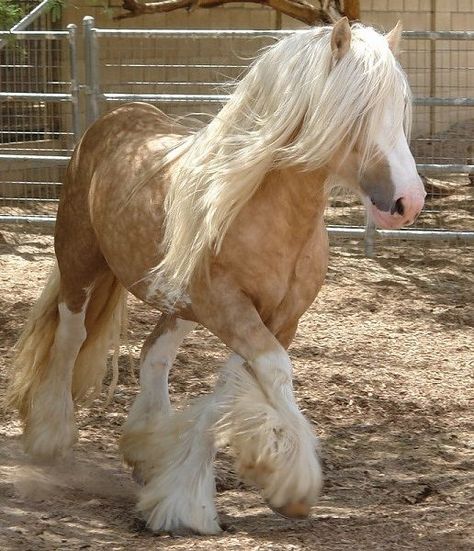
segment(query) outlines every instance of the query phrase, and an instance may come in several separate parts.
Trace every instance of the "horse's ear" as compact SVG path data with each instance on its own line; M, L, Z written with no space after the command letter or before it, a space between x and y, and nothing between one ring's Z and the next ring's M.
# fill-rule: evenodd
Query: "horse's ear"
M344 17L337 21L333 28L331 36L331 49L335 60L338 61L349 51L351 42L351 31L347 17Z
M400 51L400 46L401 38L403 27L401 21L399 20L396 25L386 36L387 41L390 49L395 56L398 56Z

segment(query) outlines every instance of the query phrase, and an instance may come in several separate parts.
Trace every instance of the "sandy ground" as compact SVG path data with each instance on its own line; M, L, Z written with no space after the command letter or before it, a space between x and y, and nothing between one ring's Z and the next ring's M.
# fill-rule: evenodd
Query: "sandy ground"
M360 244L333 247L327 283L315 304L304 317L290 351L295 367L295 388L299 404L311 420L321 440L325 479L324 496L307 521L291 521L278 517L266 507L257 493L236 480L228 455L219 457L217 506L225 532L219 537L177 537L150 534L134 510L136 487L127 468L122 465L117 445L120 428L138 389L128 370L128 353L122 349L121 375L113 404L104 409L103 400L77 413L82 433L73 458L53 468L29 464L21 450L19 422L10 412L0 414L0 550L98 549L127 550L169 549L264 550L367 550L372 549L455 550L474 549L473 508L473 376L474 372L473 249L449 247L428 249L426 244L414 243L383 248L376 259L363 258ZM46 229L5 226L0 228L0 395L4 390L14 342L52 264L52 237ZM210 390L226 352L223 345L201 328L186 340L171 375L170 388L176 403ZM141 341L151 329L158 314L132 300L129 337L133 357L137 358Z

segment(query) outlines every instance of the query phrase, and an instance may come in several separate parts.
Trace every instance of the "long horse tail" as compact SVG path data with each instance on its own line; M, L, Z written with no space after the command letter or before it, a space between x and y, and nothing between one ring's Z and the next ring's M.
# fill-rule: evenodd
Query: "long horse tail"
M54 343L54 339L59 317L58 310L58 302L60 286L60 273L56 263L39 298L31 310L23 331L15 347L14 368L11 380L6 395L6 406L16 408L19 412L22 419L26 418L30 408L31 398L40 381L44 378L48 363L49 355Z
M87 336L76 360L73 373L72 390L72 395L75 401L91 400L100 393L104 378L107 372L107 360L111 349L113 349L112 366L112 376L108 391L107 404L111 399L118 380L118 362L122 335L126 335L128 326L127 291L109 270L95 281L87 308L85 321Z
M23 331L16 346L12 375L6 397L6 406L17 409L26 425L25 434L32 419L32 409L36 402L41 400L39 391L42 383L55 387L52 360L55 347L55 339L59 338L58 328L60 323L61 275L56 263L39 298L31 310ZM118 353L121 333L127 320L126 309L126 291L111 272L107 270L96 278L91 288L85 316L85 336L74 363L72 377L71 394L75 401L94 398L100 392L107 369L107 360L111 347L115 348L112 383L109 392L109 397L118 378Z

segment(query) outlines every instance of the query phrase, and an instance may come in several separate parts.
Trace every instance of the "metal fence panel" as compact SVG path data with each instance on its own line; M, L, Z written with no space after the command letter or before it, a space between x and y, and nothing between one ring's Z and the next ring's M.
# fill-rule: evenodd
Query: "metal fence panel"
M21 31L0 33L0 220L15 220L19 216L55 216L61 183L64 177L64 167L80 134L77 63L75 26L71 26L67 31Z
M75 138L80 133L77 65L85 65L84 81L81 87L85 98L85 125L89 124L102 113L128 101L147 101L157 105L170 115L191 118L194 114L202 120L215 114L226 99L231 84L240 77L260 50L293 31L128 30L96 29L92 17L84 19L84 45L82 54L76 50L75 29L69 29L69 61L63 53L60 62L68 66L68 71L60 73L63 79L51 77L42 80L40 105L43 113L52 113L60 107L60 124L43 125L41 139L34 140L40 150L34 155L57 156L56 166L70 151ZM415 96L413 140L411 144L420 172L427 174L428 197L425 210L414 228L400 232L377 232L381 236L440 239L470 239L473 226L473 189L467 176L474 173L474 99L471 94L474 87L474 32L411 32L406 32L401 62L407 72ZM364 213L358 198L342 192L332 199L326 216L333 234L342 237L359 237L364 231ZM40 200L31 211L36 215L48 213L41 205L44 199L58 193L59 186L27 186L28 178L24 175L17 196L23 201L21 211L26 217L30 214L24 205L33 203L35 196ZM38 100L37 89L30 98L26 87L9 85L8 92L0 90L0 103L10 91L9 103ZM31 151L21 151L21 141L11 147L26 160ZM36 137L34 125L30 124L31 137ZM52 134L56 138L54 144L45 138ZM376 234L371 231L368 240L370 253L370 241ZM60 180L51 174L47 180ZM18 59L11 66L22 65ZM32 182L38 181L31 172ZM428 232L421 237L420 229Z

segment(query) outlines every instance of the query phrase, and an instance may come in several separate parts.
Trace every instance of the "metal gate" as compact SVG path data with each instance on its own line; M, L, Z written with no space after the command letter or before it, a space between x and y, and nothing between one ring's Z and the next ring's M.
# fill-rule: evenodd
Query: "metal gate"
M71 152L81 133L79 105L79 92L77 70L77 39L75 26L71 25L66 31L18 31L14 33L1 32L0 67L0 214L0 221L35 220L49 222L54 219L64 167L68 163Z

